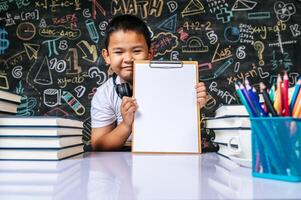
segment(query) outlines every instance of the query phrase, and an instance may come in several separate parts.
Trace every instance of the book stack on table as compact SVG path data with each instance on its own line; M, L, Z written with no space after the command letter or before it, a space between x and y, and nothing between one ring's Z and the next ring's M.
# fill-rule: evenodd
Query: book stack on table
M238 149L239 140L230 138L239 138L239 135L243 134L247 134L251 135L251 125L248 113L243 105L223 105L216 110L215 117L206 119L206 128L214 131L215 135L213 142L214 143L219 145L218 153L228 157L233 152L230 152L228 147L230 144L233 149Z
M0 119L0 160L59 160L75 156L83 153L83 145L82 138L83 122L76 120L54 117L47 117L41 116L29 117L7 116L2 116Z
M0 90L0 116L7 115L16 115L17 111L18 104L19 106L21 102L21 96L8 91Z

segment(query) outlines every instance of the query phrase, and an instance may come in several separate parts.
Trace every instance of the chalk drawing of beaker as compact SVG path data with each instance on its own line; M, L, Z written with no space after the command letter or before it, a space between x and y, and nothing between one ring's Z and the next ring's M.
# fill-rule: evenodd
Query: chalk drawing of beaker
M56 89L50 89L52 88L44 90L43 94L44 104L49 107L54 107L60 104L61 94L60 90Z

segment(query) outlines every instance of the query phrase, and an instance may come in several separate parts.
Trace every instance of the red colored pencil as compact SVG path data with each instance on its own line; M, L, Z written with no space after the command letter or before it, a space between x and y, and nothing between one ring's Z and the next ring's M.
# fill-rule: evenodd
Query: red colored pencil
M277 81L277 93L279 94L277 94L279 106L277 112L278 116L282 116L283 105L282 96L282 80L280 74L278 74Z
M289 101L288 95L289 83L289 79L287 73L287 72L284 73L283 82L283 102L284 116L290 116Z

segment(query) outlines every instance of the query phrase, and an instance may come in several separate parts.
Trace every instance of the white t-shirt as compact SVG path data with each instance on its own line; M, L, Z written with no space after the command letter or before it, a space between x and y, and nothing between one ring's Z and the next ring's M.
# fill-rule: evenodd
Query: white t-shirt
M113 78L111 76L104 84L97 88L97 90L93 97L91 104L91 127L94 128L98 128L106 126L113 123L117 121L117 125L123 121L120 110L121 100L119 96L117 94L115 90L115 86L113 82ZM118 75L116 79L116 84L120 84L120 78ZM128 141L129 141L131 137L129 137Z

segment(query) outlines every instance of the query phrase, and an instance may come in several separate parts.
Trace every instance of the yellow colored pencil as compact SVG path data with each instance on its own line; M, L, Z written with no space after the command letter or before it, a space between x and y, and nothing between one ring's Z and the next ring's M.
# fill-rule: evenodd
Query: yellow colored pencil
M295 113L293 117L301 117L301 106L297 106L299 107L297 108Z
M279 94L277 90L276 90L275 94L274 101L273 105L275 110L276 110L277 113L279 113L279 96L278 98Z

